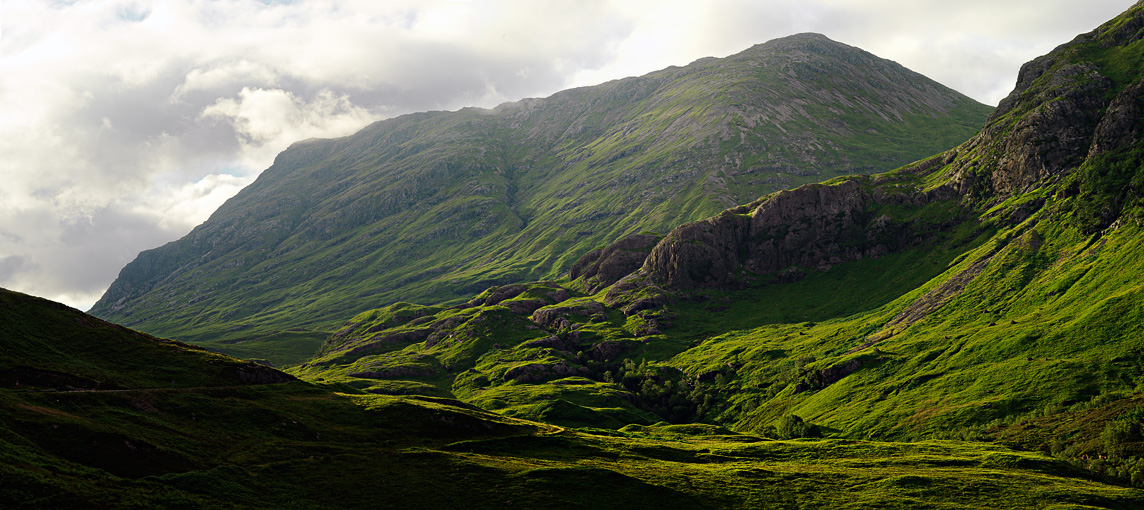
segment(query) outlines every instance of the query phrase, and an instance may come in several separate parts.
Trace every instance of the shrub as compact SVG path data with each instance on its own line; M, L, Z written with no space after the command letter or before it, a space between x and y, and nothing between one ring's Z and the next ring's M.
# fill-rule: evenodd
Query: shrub
M782 439L789 439L813 437L821 437L818 427L808 422L805 422L801 417L791 414L783 416L778 422L775 429L778 437Z

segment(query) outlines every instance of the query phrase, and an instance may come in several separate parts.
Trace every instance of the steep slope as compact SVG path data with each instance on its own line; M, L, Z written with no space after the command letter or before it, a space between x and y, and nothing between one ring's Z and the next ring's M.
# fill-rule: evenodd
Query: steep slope
M202 374L197 386L56 390L50 385L0 385L0 498L5 508L570 508L861 508L895 506L1042 508L1046 505L1084 505L1088 508L1134 508L1144 504L1143 491L1104 483L1044 455L983 444L947 442L895 443L842 440L798 441L772 440L708 425L628 427L620 431L593 429L572 430L499 416L450 399L338 393L298 381L281 384L213 385L234 383L222 367L273 370L130 332L54 303L4 291L0 297L5 329L0 330L0 347L7 358L81 360L52 366L57 374L151 385L132 362L137 351L147 351L156 377L166 378L171 370ZM43 341L47 335L64 337L60 342Z
M773 194L699 222L684 224L661 238L628 237L575 263L576 281L498 287L456 307L407 310L403 304L358 315L328 340L316 359L292 370L301 377L337 380L375 392L438 391L506 414L572 424L632 420L704 421L764 435L808 420L828 434L854 438L995 438L1064 455L1079 465L1134 483L1144 483L1144 368L1140 339L1144 332L1144 115L1144 6L1137 4L1126 13L1023 67L1015 90L998 108L980 134L955 149L883 175L840 178ZM413 360L434 368L431 376L393 370Z
M419 113L377 123L346 139L302 141L280 155L272 167L184 239L138 255L91 311L109 320L231 353L293 363L303 360L344 316L395 301L441 302L463 298L492 285L554 277L567 271L580 254L629 233L668 229L775 190L835 176L888 170L965 141L981 124L990 109L894 63L813 33L768 42L724 59L703 59L686 66L483 110Z

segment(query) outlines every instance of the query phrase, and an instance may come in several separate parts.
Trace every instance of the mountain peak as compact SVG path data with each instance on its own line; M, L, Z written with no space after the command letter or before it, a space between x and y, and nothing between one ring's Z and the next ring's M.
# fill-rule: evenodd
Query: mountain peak
M778 190L837 176L885 171L955 145L974 133L991 109L896 64L814 34L797 34L735 55L500 106L496 109L412 114L378 122L347 138L297 144L279 156L274 165L183 240L139 254L93 309L94 313L179 340L208 342L234 354L265 357L259 343L296 342L315 348L344 316L399 300L430 302L455 301L494 285L559 277L584 253L630 233L663 231Z
M774 52L805 51L830 55L842 51L860 52L876 59L873 55L858 48L834 40L820 33L810 32L804 32L778 38L753 46L742 53L747 53L763 51Z
M1144 128L1141 118L1141 70L1144 65L1144 5L1138 3L1118 17L1022 66L1014 90L999 104L979 136L958 149L959 158L952 167L957 185L977 200L998 200L1011 194L1035 188L1067 175L1098 154L1134 142Z

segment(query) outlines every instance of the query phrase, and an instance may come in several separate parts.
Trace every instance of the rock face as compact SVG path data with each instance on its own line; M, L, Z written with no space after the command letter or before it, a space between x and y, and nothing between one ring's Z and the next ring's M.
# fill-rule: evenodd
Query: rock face
M417 329L378 337L371 338L369 342L358 345L348 350L349 354L365 352L384 348L391 345L400 344L416 343L425 340L434 330L432 329Z
M907 204L918 206L953 196L947 187L923 193L910 184L900 184L891 177L879 179L853 178L834 185L809 185L775 194L750 205L728 210L716 217L682 226L673 231L653 249L640 270L641 274L671 290L698 288L734 288L746 286L753 274L779 274L780 281L800 278L803 267L812 270L867 257L876 257L908 247L924 238L934 228L897 222L886 215L873 212L882 206ZM931 169L935 163L927 162L916 166L915 171Z
M586 375L589 370L585 367L572 367L561 363L553 364L531 363L532 364L521 365L508 369L504 374L504 380L514 380L521 383L527 383L534 382L549 378L562 377L566 377L576 375Z
M138 255L92 310L95 314L136 328L226 351L246 339L270 337L290 329L289 339L322 338L350 315L398 301L427 303L458 300L488 287L558 277L572 269L596 290L638 266L648 238L636 235L577 264L581 254L634 232L662 232L774 191L837 176L886 171L953 146L971 136L992 109L894 63L815 34L802 34L759 45L723 59L706 59L637 77L484 109L412 114L376 123L347 138L298 142L278 156L272 167L183 239ZM255 353L284 367L292 363L269 354Z
M640 268L648 255L660 239L660 236L634 234L625 237L607 247L590 251L575 262L569 272L569 278L573 280L582 279L587 292L591 294L611 285L630 273Z
M806 374L804 379L795 385L793 392L796 394L809 390L816 390L824 388L859 370L863 366L865 365L867 360L863 358L852 358L852 359L820 370L812 371Z
M604 313L604 308L600 303L593 301L580 301L572 303L556 305L539 309L532 313L531 320L538 325L544 328L557 329L568 327L569 319L575 316L596 316Z
M1100 74L1095 64L1089 63L1070 64L1051 71L1053 59L1042 57L1023 66L1018 82L1018 89L1001 105L992 118L997 119L1010 115L1018 118L1012 126L995 122L985 132L985 138L999 137L1001 150L1004 156L990 173L994 193L1003 195L1025 189L1052 176L1079 165L1091 142L1100 115L1099 110L1107 104L1103 97L1113 88L1113 82ZM1048 87L1031 88L1031 84L1039 80L1048 81Z
M1126 46L1140 40L1144 21L1137 16L1080 36L1050 53L1027 63L1021 69L1014 91L999 104L980 135L958 149L959 154L972 157L959 157L954 165L955 182L962 193L972 200L988 200L1031 189L1070 172L1087 159L1114 148L1134 143L1141 128L1141 97L1137 63L1128 65L1129 71L1121 70L1125 62L1106 65L1105 59L1117 59L1116 52L1102 55L1107 49Z

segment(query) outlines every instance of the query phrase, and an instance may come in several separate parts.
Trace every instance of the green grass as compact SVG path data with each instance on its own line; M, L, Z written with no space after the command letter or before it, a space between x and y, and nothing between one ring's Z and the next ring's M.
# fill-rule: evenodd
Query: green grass
M458 507L600 508L619 505L632 508L855 507L925 504L940 508L976 508L987 502L1018 508L1071 503L1123 509L1144 503L1144 492L1099 482L1061 460L993 445L963 442L892 443L844 440L778 441L712 426L655 424L612 430L585 428L576 430L503 416L448 398L362 394L335 384L319 386L299 381L274 384L247 384L224 377L210 378L214 366L251 367L247 363L126 330L41 299L5 292L0 303L7 327L0 335L5 359L74 379L99 376L121 383L116 391L63 391L6 382L0 390L0 497L6 508L84 507L107 508L267 508ZM579 376L547 382L548 414L569 421L602 393L623 402L615 390ZM152 378L197 372L203 375L170 388ZM619 421L632 421L618 409L594 409L579 419L597 425L599 413L611 413ZM512 392L501 386L482 398L514 404ZM385 320L399 314L379 313L365 318ZM41 341L45 335L61 340L48 345Z
M1084 504L1107 508L1130 508L1144 501L1142 491L1095 482L1067 464L1042 455L977 443L953 442L892 443L843 440L775 441L711 428L645 427L616 432L576 431L504 418L448 401L406 397L337 394L298 383L235 390L153 391L130 394L31 394L0 390L0 405L10 417L0 429L0 468L5 476L0 491L8 505L15 508L70 505L120 508L133 506L275 508L393 506L420 508L463 504L471 507L596 508L620 505L636 508L737 508L765 506L769 508L912 506L973 509L987 503L1012 508L1041 508L1050 504Z

